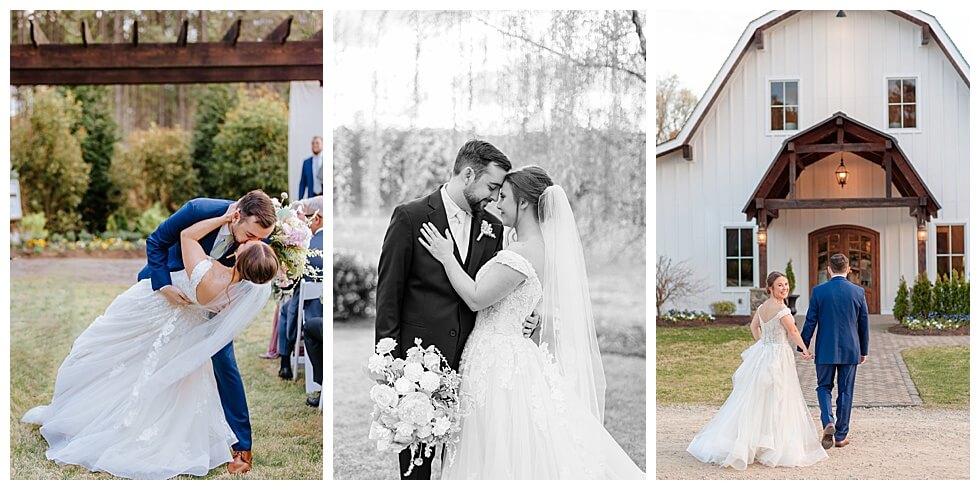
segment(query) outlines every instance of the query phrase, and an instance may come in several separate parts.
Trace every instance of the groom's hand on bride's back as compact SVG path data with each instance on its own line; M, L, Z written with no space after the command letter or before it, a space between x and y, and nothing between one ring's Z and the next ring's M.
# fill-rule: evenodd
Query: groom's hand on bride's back
M541 320L536 311L532 311L531 315L525 318L523 325L523 334L525 338L530 338L534 335L535 331L539 329Z
M175 306L191 305L191 300L179 289L171 285L167 285L157 291L166 298L169 303Z

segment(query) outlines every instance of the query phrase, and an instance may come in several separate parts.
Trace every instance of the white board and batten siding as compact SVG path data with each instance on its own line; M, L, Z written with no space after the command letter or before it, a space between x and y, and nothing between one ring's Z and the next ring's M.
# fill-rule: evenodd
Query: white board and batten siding
M833 11L801 11L764 30L764 49L748 48L739 63L733 63L727 83L721 85L714 103L702 108L702 122L689 136L694 160L685 160L678 149L657 158L657 220L656 253L678 261L687 260L707 287L703 293L671 307L707 310L710 303L722 300L735 301L740 313L748 313L748 288L725 288L725 226L750 226L755 237L756 223L747 221L741 211L787 137L797 133L769 131L769 82L775 80L799 80L799 129L804 130L838 112L896 136L900 146L942 207L929 226L927 267L931 278L936 274L935 225L969 223L969 87L935 39L923 46L920 26L887 11L847 11L846 18L836 18ZM808 233L827 226L853 224L873 229L880 234L879 259L881 312L890 314L900 275L911 282L917 271L915 220L905 208L882 209L814 210L783 210L768 228L768 271L782 270L791 258L797 278L798 310L803 315L809 298ZM797 185L798 198L883 197L885 176L880 167L849 153L843 158L850 174L843 190L834 180L833 172L841 159L837 153L801 172ZM917 82L917 129L887 129L887 79L893 77L914 78ZM758 278L758 244L754 245L754 278Z

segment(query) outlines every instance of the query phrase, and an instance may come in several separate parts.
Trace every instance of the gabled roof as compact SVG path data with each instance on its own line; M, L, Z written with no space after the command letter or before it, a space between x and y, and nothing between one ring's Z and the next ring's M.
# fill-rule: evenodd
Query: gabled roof
M798 165L805 169L837 151L838 144L855 144L865 147L851 152L874 164L882 165L887 150L893 168L891 182L902 196L924 199L924 205L930 216L937 216L941 206L917 172L893 135L881 131L839 112L826 119L786 139L741 212L750 220L757 215L757 199L783 199L790 191L790 151L793 144L798 151L804 145L818 146L819 148L809 153L799 154ZM838 129L841 133L838 141Z
M772 11L750 22L705 93L698 102L681 131L675 138L656 146L656 158L688 145L693 135L716 100L733 73L736 66L748 50L755 44L761 42L763 31L802 11L796 10ZM923 28L923 43L927 43L930 39L934 39L968 87L970 86L969 65L935 17L922 11L914 10L888 10L890 12Z

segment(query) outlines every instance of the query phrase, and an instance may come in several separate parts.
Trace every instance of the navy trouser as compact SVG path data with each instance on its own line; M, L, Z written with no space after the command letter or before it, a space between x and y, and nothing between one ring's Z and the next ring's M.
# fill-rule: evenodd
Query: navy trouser
M227 422L238 439L238 443L231 447L236 451L250 451L252 443L250 422L246 398L243 383L238 369L233 347L233 343L229 343L212 357L212 363L220 399Z
M831 411L832 395L835 375L837 382L838 394L836 405L835 441L841 441L845 439L849 430L849 422L853 398L853 390L857 364L816 364L817 387L816 391L821 413L821 428L835 421Z

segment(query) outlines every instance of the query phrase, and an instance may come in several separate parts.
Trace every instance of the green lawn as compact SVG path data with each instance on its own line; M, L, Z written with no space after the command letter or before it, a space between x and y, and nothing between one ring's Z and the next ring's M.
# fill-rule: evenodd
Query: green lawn
M902 350L902 355L908 367L910 375L925 405L938 408L969 409L970 383L969 346L947 346L945 347L927 347Z
M59 466L43 457L47 446L35 426L21 423L19 419L29 408L50 402L57 370L76 337L107 307L114 297L126 289L128 284L85 283L83 278L73 276L70 266L60 275L17 276L11 285L10 420L11 479L69 479L112 478L104 473L93 473L76 466ZM253 468L245 479L321 479L323 475L323 415L305 405L305 391L302 382L284 382L277 378L278 362L257 358L268 347L274 305L270 302L259 316L235 342L238 362L246 389L253 431ZM220 467L207 474L207 479L233 478Z
M398 479L397 457L393 454L378 452L368 438L371 404L368 393L374 382L365 375L364 367L374 345L373 320L361 320L356 322L335 324L333 369L334 373L334 479ZM605 426L641 468L646 468L646 429L645 358L603 353L603 363L607 380Z
M732 388L731 376L742 362L740 353L755 342L748 328L743 326L720 327L657 327L656 348L657 404L689 403L708 404L719 404L725 401Z

